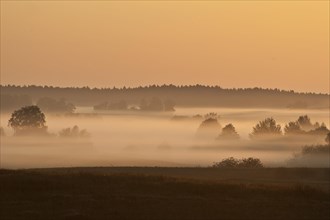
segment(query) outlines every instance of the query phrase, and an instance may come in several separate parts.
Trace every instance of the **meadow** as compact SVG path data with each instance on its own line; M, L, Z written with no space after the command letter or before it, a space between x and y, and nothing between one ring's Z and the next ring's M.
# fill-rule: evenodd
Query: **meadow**
M179 168L149 168L135 167L97 168L71 168L20 170L0 170L1 193L0 202L0 219L328 219L330 214L329 179L329 169L301 168L292 169L288 168L244 169Z

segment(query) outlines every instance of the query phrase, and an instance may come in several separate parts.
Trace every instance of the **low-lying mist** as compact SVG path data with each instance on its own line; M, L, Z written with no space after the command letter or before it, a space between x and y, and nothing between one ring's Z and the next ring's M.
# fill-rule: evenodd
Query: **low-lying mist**
M308 114L313 121L325 122L328 128L328 112L324 110L307 110L249 109L241 109L179 108L173 113L139 113L115 112L94 112L89 108L77 108L76 113L70 116L56 115L46 115L46 123L49 133L54 134L46 137L39 137L13 136L13 132L7 125L10 114L1 114L1 125L5 130L6 136L1 136L1 168L10 168L53 167L80 166L209 166L216 162L228 157L259 157L265 166L324 166L324 163L301 162L297 164L290 164L291 159L306 145L317 144L325 144L324 138L307 138L303 136L292 138L275 138L268 140L251 140L249 136L253 127L261 120L267 117L273 117L283 128L285 124L301 115ZM216 140L216 137L207 139L196 138L196 132L202 121L191 116L198 114L204 114L209 112L216 112L220 117L218 121L222 127L230 123L234 125L241 139L236 140ZM75 126L76 124L81 129L86 129L91 137L79 138L59 137L59 133L62 129ZM189 117L182 120L173 120L173 115ZM323 161L327 159L323 154Z

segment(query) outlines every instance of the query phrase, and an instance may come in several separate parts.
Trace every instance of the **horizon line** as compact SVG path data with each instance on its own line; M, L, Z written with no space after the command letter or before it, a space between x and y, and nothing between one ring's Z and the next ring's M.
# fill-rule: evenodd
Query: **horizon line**
M46 88L44 87L55 88L60 88L64 89L68 88L73 89L85 89L87 88L91 90L96 89L109 89L111 90L116 89L120 90L131 89L148 88L153 87L159 88L164 87L174 87L178 88L183 87L198 87L198 86L206 88L213 88L225 90L251 90L256 89L263 90L267 90L283 92L291 92L301 94L311 94L326 95L330 95L330 88L328 93L318 92L299 92L299 91L276 88L254 87L234 87L226 88L219 86L221 85L216 85L194 84L178 85L170 83L171 84L154 84L135 86L123 86L115 87L117 86L99 87L95 87L97 86L92 87L87 85L83 86L64 86L46 85L24 84L25 85L19 84L4 84L0 83L0 87L10 86L23 87L41 87Z

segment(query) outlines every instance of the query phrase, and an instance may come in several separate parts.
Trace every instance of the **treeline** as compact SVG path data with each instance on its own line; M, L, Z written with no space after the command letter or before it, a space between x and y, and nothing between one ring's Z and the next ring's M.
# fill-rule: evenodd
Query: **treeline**
M275 119L271 118L267 118L261 121L253 127L252 133L249 134L250 138L256 140L282 137L283 133L286 137L314 137L319 138L317 137L325 138L326 142L329 142L330 138L330 131L323 122L321 123L318 122L312 123L308 115L303 115L298 117L297 121L291 121L286 124L283 132L281 126L277 123ZM196 135L197 137L202 138L222 140L238 140L240 137L235 128L232 124L227 124L223 129L218 121L219 116L215 113L211 113L204 116L205 119L203 120L198 129Z
M42 109L42 111L49 113L73 113L75 109L75 106L71 103L67 102L64 98L57 100L53 98L48 97L44 97L40 98L37 101L33 102L31 97L27 95L5 94L1 94L0 105L2 113L3 112L8 112L25 106L29 106L34 104L38 106Z
M139 105L133 105L129 106L125 100L121 100L116 102L104 102L97 105L94 105L94 110L118 110L145 111L151 111L162 112L175 111L174 106L175 108L175 103L172 101L168 99L164 100L164 101L160 99L157 97L153 97L153 98L149 100L145 99L142 99Z
M249 88L245 89L224 89L218 86L209 86L197 85L185 86L163 85L162 86L154 85L142 87L128 88L112 88L66 87L66 88L47 86L37 86L33 85L29 86L0 85L1 92L1 96L5 95L20 96L25 95L34 102L43 97L49 97L58 100L64 98L69 102L77 106L93 106L110 100L114 102L118 102L124 100L130 105L139 105L142 99L146 99L150 100L154 97L158 97L162 100L172 100L177 106L192 107L233 107L288 108L327 108L328 104L329 94L303 93L297 93L293 91L288 91L276 89ZM1 101L2 106L5 103Z

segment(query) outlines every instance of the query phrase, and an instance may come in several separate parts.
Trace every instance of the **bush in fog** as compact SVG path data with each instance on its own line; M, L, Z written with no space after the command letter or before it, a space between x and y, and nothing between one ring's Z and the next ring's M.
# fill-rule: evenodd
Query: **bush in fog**
M310 119L307 115L303 115L305 116L299 116L299 118L294 122L290 122L285 126L284 131L286 135L305 135L322 136L326 135L329 131L325 124L323 122L321 125L317 122L313 124L312 123Z
M325 141L329 146L330 144L330 132L329 132L326 137L325 140Z
M281 127L278 123L277 125L276 122L273 118L266 118L265 120L261 121L254 127L253 126L253 131L250 135L251 138L254 138L266 136L278 136L282 134Z
M216 162L211 166L214 168L237 168L239 163L239 160L234 158L235 157L230 157L225 159L224 159L220 162Z
M324 125L326 124L322 124L322 125L314 129L309 131L308 134L312 135L325 136L329 133L329 129Z
M303 116L299 116L298 121L297 119L297 123L302 130L307 131L308 131L313 128L313 126L309 117L310 116L305 115Z
M311 121L311 120L308 115L302 115L304 116L299 116L299 117L296 122L297 122L297 123L300 127L302 130L307 131L311 131L309 130L315 129L319 127L319 123L317 122L313 125Z
M0 136L5 136L5 132L3 127L0 127Z
M220 162L217 162L212 165L212 167L217 168L262 168L264 167L260 160L260 159L251 157L247 158L237 159L233 157L229 157L229 158L224 159Z
M329 162L330 146L329 144L325 144L323 145L311 145L302 147L300 152L299 153L295 153L292 158L288 161L288 165L292 166L305 167L329 167Z
M22 107L22 108L13 112L10 119L9 118L8 126L14 129L14 134L17 135L32 135L34 134L43 135L47 134L47 130L45 116L38 106L25 106L27 107Z
M235 127L231 124L227 124L223 129L222 127L222 131L221 133L218 137L218 139L231 140L235 140L239 139L239 136L237 132L236 131Z
M264 167L263 164L262 164L260 159L256 158L248 157L250 158L245 158L241 159L238 166L242 168L262 168Z
M49 97L42 97L44 98L40 98L37 102L37 104L43 111L47 112L60 113L73 113L75 109L75 106L71 103L66 102L64 99L57 100Z
M85 138L90 136L90 135L85 129L81 130L80 130L78 126L77 127L76 125L71 128L70 127L68 128L63 129L59 132L59 136L62 137L76 138L80 137Z
M303 134L306 132L304 131L300 128L300 125L296 122L290 122L286 125L285 126L284 131L286 135L296 135Z
M221 126L216 118L207 118L209 119L205 119L200 125L197 131L196 135L200 138L208 138L212 139L216 138L219 133L221 130Z
M330 149L329 145L325 144L326 145L316 145L304 146L301 151L301 154L304 155L322 154L329 155L329 149Z
M221 127L217 119L211 118L207 118L209 119L206 119L201 123L200 128L206 128L210 127L220 129Z

